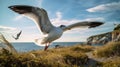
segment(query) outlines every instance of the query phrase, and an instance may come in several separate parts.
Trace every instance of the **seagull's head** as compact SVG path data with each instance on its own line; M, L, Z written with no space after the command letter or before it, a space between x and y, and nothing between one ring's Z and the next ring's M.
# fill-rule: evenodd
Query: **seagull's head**
M62 29L67 28L65 27L67 26L63 25L58 26Z

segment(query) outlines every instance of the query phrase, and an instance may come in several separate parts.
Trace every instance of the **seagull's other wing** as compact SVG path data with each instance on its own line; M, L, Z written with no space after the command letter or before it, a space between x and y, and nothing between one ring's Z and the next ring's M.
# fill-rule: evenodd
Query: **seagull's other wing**
M30 19L34 21L38 28L40 30L45 34L49 33L54 26L51 24L47 14L47 11L45 9L32 6L24 5L12 5L14 6L9 6L9 8L15 12L16 12L25 16Z
M83 28L81 27L85 28L87 27L88 28L93 28L99 26L103 24L103 22L93 21L82 21L84 22L80 22L69 25L63 29L64 31L74 29L72 28L77 28L78 27Z

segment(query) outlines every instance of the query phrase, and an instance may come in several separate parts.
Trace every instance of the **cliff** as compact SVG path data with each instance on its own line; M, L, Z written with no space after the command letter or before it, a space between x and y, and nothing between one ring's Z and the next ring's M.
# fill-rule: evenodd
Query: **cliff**
M120 41L120 24L118 24L114 29L113 31L101 34L97 35L91 36L87 39L87 44L91 45L94 44L105 44L111 41L116 42Z

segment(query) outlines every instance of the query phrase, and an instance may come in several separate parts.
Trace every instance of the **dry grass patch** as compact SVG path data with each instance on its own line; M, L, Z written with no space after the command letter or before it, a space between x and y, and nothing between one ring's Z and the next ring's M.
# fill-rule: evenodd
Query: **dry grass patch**
M102 66L105 67L120 67L120 57L114 59L112 59L108 61L103 63Z
M73 46L61 48L55 49L50 49L46 51L38 50L24 53L20 53L15 55L16 54L12 54L8 52L5 53L0 55L0 67L71 67L69 66L75 67L86 64L88 59L87 55L84 52L90 51L90 49L93 49L87 46L83 46L77 45L78 46ZM88 51L85 51L86 50Z
M105 45L100 47L96 50L94 51L94 55L98 57L105 57L116 56L120 56L120 42L110 42Z
M63 55L64 57L65 62L70 65L73 66L75 65L78 66L86 64L88 60L88 56L84 53L71 52L69 53L67 53Z
M93 51L94 47L93 46L85 45L77 45L70 48L70 49L74 51L87 52Z

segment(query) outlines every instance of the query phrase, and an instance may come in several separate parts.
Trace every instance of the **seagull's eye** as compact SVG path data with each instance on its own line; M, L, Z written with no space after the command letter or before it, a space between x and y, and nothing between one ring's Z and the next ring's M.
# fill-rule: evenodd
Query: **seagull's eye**
M60 27L65 27L65 25L61 25Z

